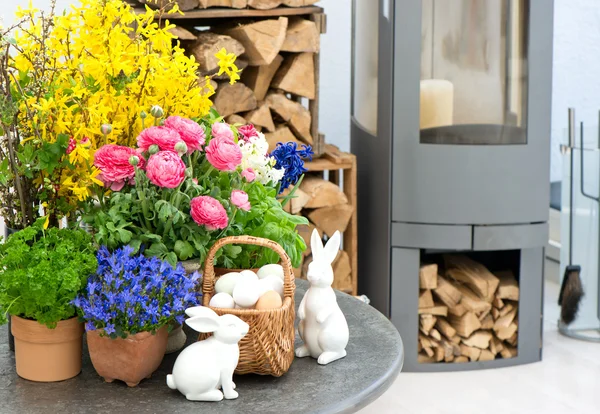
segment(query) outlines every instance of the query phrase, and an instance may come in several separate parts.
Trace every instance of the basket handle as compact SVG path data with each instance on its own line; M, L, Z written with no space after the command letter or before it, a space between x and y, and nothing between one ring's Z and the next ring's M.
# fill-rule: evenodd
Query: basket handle
M284 275L284 297L291 297L293 300L295 285L292 268L291 260L283 248L277 243L271 240L257 237L243 235L245 236L230 236L219 239L210 249L206 257L203 278L203 305L208 307L210 299L209 294L213 292L215 275L214 266L214 258L219 249L228 244L236 244L255 245L269 248L277 253L281 258Z

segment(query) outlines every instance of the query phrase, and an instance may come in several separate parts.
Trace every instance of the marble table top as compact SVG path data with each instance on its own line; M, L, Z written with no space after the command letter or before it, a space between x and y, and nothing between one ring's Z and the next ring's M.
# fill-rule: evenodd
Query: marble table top
M337 292L338 302L347 319L350 331L350 339L347 349L348 356L325 366L318 365L316 360L309 358L295 359L289 371L280 378L252 375L234 376L239 394L239 399L216 402L189 402L179 393L168 388L165 381L166 375L170 373L177 354L167 355L158 371L150 379L142 381L137 388L129 388L122 382L106 383L95 373L85 346L82 374L72 379L56 383L35 383L19 378L15 371L14 354L9 350L7 336L7 325L0 327L0 413L20 414L41 413L114 414L179 413L260 414L353 413L373 402L389 387L401 370L403 362L403 345L397 330L385 317L372 307L344 293ZM307 281L297 279L296 302L298 306L307 287ZM187 330L189 342L195 340L197 334Z

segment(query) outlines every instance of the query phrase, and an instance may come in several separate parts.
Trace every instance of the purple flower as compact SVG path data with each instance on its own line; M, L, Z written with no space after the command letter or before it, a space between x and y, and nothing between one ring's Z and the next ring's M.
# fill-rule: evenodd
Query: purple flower
M272 151L271 156L275 158L276 161L275 168L279 169L283 168L285 172L281 182L280 193L290 186L296 184L300 177L307 171L304 165L304 159L312 160L313 152L311 146L303 145L303 149L298 149L296 142L289 142L285 143L277 143L277 147Z
M110 335L111 334L115 333L115 328L114 324L110 323L107 323L106 327L104 329L106 333Z
M94 331L97 329L92 321L88 321L85 325L85 330L88 331Z
M140 254L132 256L134 250L127 246L111 253L104 246L99 249L97 256L99 264L96 274L89 278L85 292L71 303L79 309L85 321L87 330L95 330L97 326L103 326L106 333L110 335L119 332L134 334L139 332L156 330L174 320L182 323L184 319L184 312L186 308L198 305L200 295L196 292L200 276L197 272L189 276L180 264L175 268L166 262L155 257L147 258Z

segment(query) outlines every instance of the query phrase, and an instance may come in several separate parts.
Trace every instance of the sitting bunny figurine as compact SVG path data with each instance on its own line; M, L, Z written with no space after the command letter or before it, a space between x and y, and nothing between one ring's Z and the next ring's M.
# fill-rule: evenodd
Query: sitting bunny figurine
M300 304L298 314L300 319L298 331L304 344L296 350L296 357L303 357L310 356L318 359L318 363L324 365L346 356L346 347L349 337L349 329L345 318L337 303L335 293L331 286L334 279L334 273L331 265L338 253L340 245L340 234L337 230L324 247L318 233L315 229L311 236L311 245L313 260L309 265L307 275L310 286L306 292Z
M194 343L183 350L178 357L174 365L172 374L167 376L167 384L170 388L179 390L188 400L197 401L220 401L224 398L233 400L239 396L235 390L236 386L232 380L232 376L238 364L239 354L238 342L248 333L249 325L234 315L226 314L219 317L211 308L200 306L186 309L186 314L191 317L185 321L190 327L199 332L206 333L213 332L213 336L205 340ZM218 388L222 388L222 393Z

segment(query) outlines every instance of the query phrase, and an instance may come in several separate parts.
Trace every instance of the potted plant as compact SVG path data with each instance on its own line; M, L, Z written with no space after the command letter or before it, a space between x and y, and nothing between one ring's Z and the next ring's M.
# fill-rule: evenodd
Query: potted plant
M156 256L173 264L191 259L198 263L203 263L209 248L222 236L249 235L270 239L281 244L296 266L300 263L305 245L303 238L296 232L296 225L307 224L306 218L287 213L282 206L291 195L278 200L278 194L299 180L304 171L303 160L313 154L309 146L299 150L295 143L280 144L271 154L267 154L268 144L264 136L250 125L237 128L222 122L214 112L198 121L176 116L164 117L163 111L156 108L152 113L164 125L147 128L137 138L138 148L110 145L102 147L95 154L94 164L101 172L99 176L112 191L104 197L101 203L88 211L85 219L93 228L97 242L113 250L129 243L136 252L142 250L147 257ZM228 245L219 252L216 261L217 267L230 268L255 268L280 260L273 252L257 246L244 247Z
M10 314L12 323L12 332L15 338L15 354L17 375L35 381L59 381L76 376L81 371L81 360L83 327L77 318L76 309L71 302L86 284L88 276L96 270L97 263L90 234L80 229L42 228L45 220L41 218L32 225L11 236L5 243L0 245L0 318L6 323L6 316Z
M89 278L86 289L73 301L85 323L89 351L92 363L98 374L108 382L118 379L127 383L131 387L135 386L143 379L149 377L159 366L167 348L168 326L172 321L183 322L185 308L199 305L199 295L197 286L200 275L196 273L188 275L180 264L176 267L155 257L148 258L141 254L135 254L133 247L125 246L112 253L104 246L99 249L97 256L98 266L97 273Z

